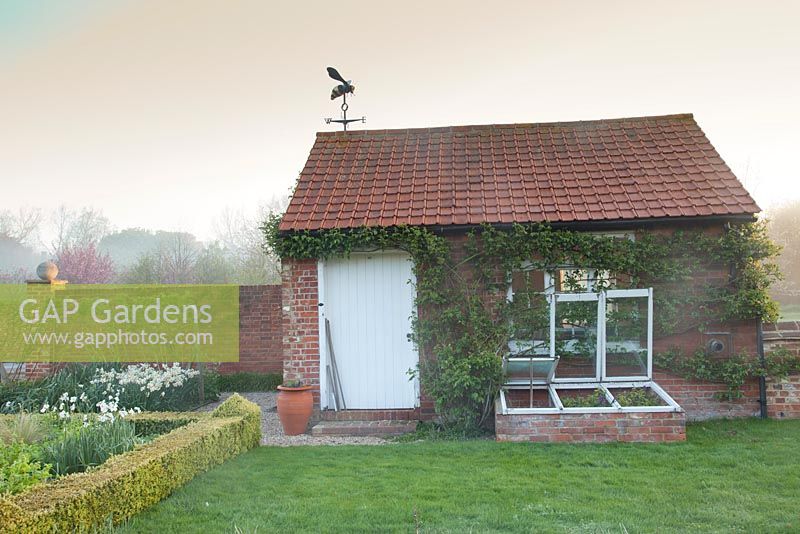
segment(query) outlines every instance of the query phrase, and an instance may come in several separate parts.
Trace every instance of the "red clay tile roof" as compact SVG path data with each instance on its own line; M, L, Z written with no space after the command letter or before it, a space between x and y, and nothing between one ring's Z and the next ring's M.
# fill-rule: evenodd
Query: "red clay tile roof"
M759 213L760 209L718 154L690 114L560 123L463 126L456 127L319 133L279 229L283 231L401 225L470 225L483 223L576 222L639 220L668 217L739 216Z

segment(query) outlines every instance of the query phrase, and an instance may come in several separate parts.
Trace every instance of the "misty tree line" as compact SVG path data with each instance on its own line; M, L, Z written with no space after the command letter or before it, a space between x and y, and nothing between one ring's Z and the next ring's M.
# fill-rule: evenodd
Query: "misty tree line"
M800 200L777 208L769 213L769 223L770 235L775 242L783 248L777 262L785 278L774 287L774 297L783 304L800 304Z
M47 259L53 259L59 266L59 278L74 283L207 283L260 284L277 283L280 279L280 260L265 250L264 236L259 227L269 214L283 209L286 201L274 199L252 216L226 209L216 220L214 238L203 243L190 233L170 231L151 231L140 228L112 229L110 222L101 212L90 208L71 210L62 206L47 216L37 209L21 209L16 212L0 211L0 283L20 283L35 276L36 265Z

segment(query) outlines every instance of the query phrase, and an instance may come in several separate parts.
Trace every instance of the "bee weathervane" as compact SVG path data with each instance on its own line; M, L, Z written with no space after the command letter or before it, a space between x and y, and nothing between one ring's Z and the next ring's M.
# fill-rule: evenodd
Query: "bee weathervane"
M327 67L328 75L333 79L342 83L333 88L331 95L331 101L339 97L343 97L343 102L341 106L342 114L342 119L325 118L326 124L335 123L343 124L344 131L347 131L348 124L352 122L366 122L366 118L362 116L360 119L347 119L347 112L348 108L347 99L347 94L354 94L355 87L351 80L345 80L334 67Z

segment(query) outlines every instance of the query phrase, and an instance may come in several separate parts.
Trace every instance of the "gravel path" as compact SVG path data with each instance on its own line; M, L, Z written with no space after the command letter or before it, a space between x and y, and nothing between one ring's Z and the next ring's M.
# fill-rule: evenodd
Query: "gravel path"
M262 436L261 445L272 446L321 445L380 445L391 443L381 438L369 437L313 436L306 434L295 436L286 436L283 432L276 410L276 392L252 392L239 394L261 407L262 427ZM211 411L229 397L232 393L221 393L218 401L201 407L200 411Z

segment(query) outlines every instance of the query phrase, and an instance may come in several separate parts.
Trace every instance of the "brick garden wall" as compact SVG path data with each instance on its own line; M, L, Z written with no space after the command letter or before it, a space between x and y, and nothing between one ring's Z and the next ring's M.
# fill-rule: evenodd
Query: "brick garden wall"
M239 362L228 362L219 364L218 369L221 373L241 372L283 373L283 330L281 304L282 298L281 285L263 285L239 286Z
M789 321L787 322L781 322L774 324L767 324L763 326L765 351L769 352L779 348L785 349L795 356L800 356L800 322L796 321Z
M657 369L654 373L654 380L674 398L686 411L688 421L725 417L747 417L760 415L758 380L749 380L742 389L742 398L732 401L718 399L726 390L725 384L691 380ZM800 419L800 375L794 375L779 381L767 380L767 410L770 418ZM763 326L764 336L764 351L768 353L782 347L796 356L800 356L800 322L783 322L775 324L767 324ZM734 338L734 343L741 347L753 342L743 333L750 329L749 323L739 322L733 325L734 332L738 328L739 336Z
M767 410L769 418L784 419L800 419L800 375L794 375L779 381L767 381Z
M240 306L239 329L240 362L210 363L208 367L215 368L222 373L229 373L242 371L264 373L281 373L283 369L283 322L281 305L282 297L282 289L280 285L239 286L239 302ZM30 379L42 378L53 372L65 364L37 362L25 364L25 378Z
M26 379L33 380L43 378L55 370L56 366L55 364L43 362L39 362L29 363L31 362L25 364L24 374Z
M783 380L767 382L767 399L768 415L773 418L800 419L800 375L792 375ZM780 348L785 349L795 356L800 356L800 322L794 321L790 322L782 322L772 325L764 325L764 336L765 352L769 352Z

